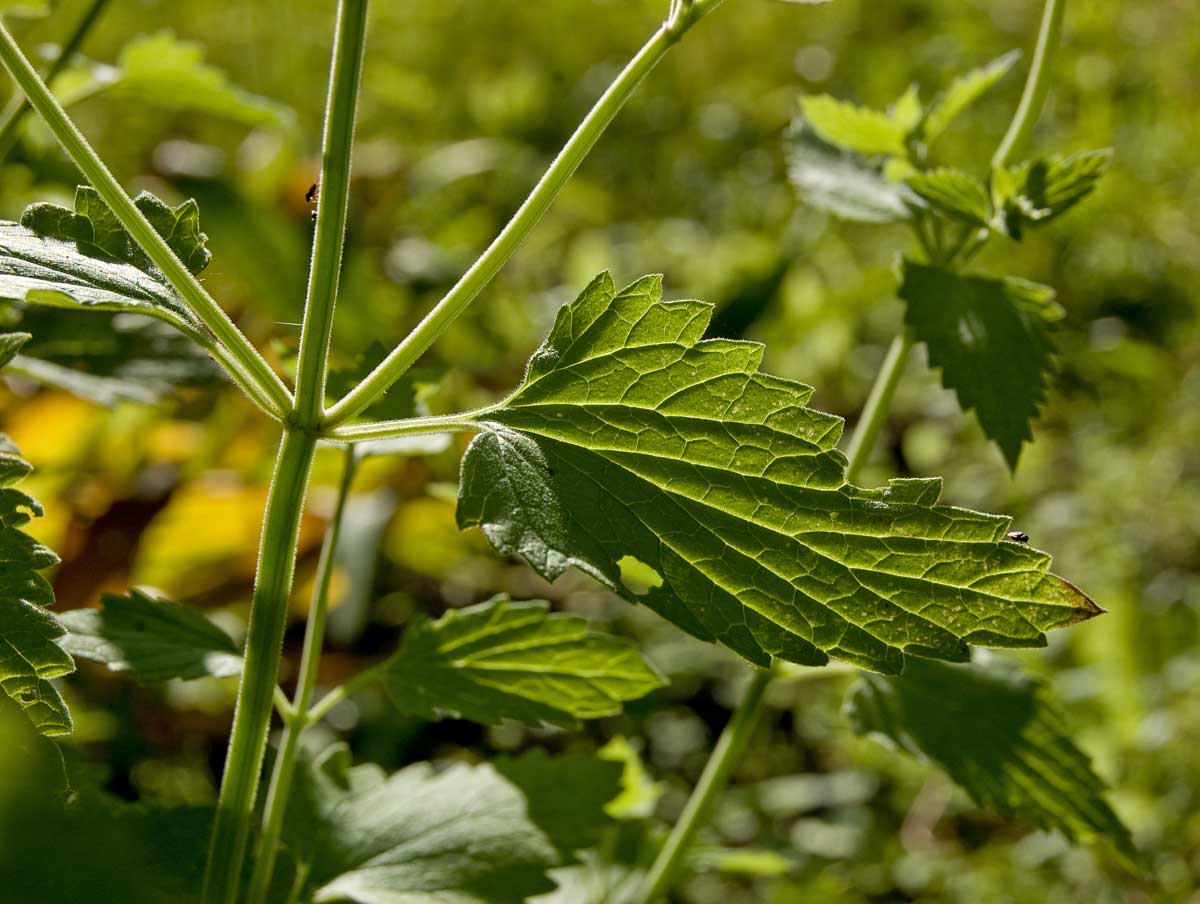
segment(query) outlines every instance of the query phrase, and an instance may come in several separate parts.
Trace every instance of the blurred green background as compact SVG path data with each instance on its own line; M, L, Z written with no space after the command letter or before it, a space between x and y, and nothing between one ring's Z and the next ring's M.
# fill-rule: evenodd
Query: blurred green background
M865 483L900 475L944 475L947 502L1007 513L1110 613L1052 638L1050 648L1020 657L1051 682L1153 869L1153 885L1122 876L1102 855L979 811L937 770L853 735L838 708L849 679L842 673L782 685L704 841L710 851L678 896L685 902L1196 902L1200 870L1200 306L1200 166L1200 38L1194 2L1070 3L1054 89L1033 141L1039 154L1114 146L1115 166L1093 199L1024 244L994 242L975 267L1053 284L1066 311L1056 387L1015 475L916 355ZM720 333L767 343L765 369L815 385L814 405L853 420L901 316L892 267L907 238L903 228L847 225L798 206L786 178L782 134L804 92L823 92L883 107L915 80L927 99L959 72L1033 41L1041 5L1030 0L841 0L813 7L758 0L729 0L664 61L630 102L526 245L422 363L436 383L427 400L435 412L477 405L512 387L559 306L605 267L621 282L663 271L668 294L713 301ZM375 3L367 58L335 356L344 370L375 362L433 304L503 224L605 85L662 19L668 0L413 0ZM236 85L283 108L250 99L240 113L186 105L154 81L82 98L71 111L125 186L199 201L214 258L204 282L260 347L286 368L296 345L312 226L304 193L315 178L334 3L308 0L224 4L130 0L112 5L83 48L88 59L114 65L131 39L165 31L200 44ZM478 532L460 533L453 522L460 440L426 459L371 459L357 479L321 683L333 684L392 649L408 618L508 592L585 614L637 638L672 686L579 733L405 720L371 696L333 711L331 729L389 769L426 757L475 757L536 747L590 750L619 735L635 738L661 792L656 813L673 820L738 695L740 665L573 574L549 587L523 566L494 557ZM191 387L156 405L99 405L17 379L0 386L0 422L38 470L27 484L48 510L36 533L64 558L53 579L62 611L139 582L213 610L235 631L245 620L274 435L232 388ZM105 786L120 797L191 805L213 802L235 686L215 679L146 690L84 662L64 686L78 725L70 744L103 768ZM0 168L0 218L15 219L32 200L69 200L77 175L32 116ZM1019 96L1023 64L953 128L946 156L984 168ZM322 453L306 518L285 671L294 676L320 532L330 512L338 458ZM109 324L64 327L42 313L26 327L66 362L87 341L96 366ZM27 52L59 40L84 4L63 1L50 18L13 24Z

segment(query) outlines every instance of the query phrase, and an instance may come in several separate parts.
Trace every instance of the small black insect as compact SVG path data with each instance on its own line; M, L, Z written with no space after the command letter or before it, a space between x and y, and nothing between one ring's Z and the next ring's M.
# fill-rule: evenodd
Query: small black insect
M1011 531L1006 534L1006 539L1012 541L1020 543L1028 543L1029 539L1029 535L1022 531Z
M320 185L319 181L312 184L305 194L305 200L310 204L316 204L319 199ZM311 213L311 218L314 223L317 219L317 210L314 208Z

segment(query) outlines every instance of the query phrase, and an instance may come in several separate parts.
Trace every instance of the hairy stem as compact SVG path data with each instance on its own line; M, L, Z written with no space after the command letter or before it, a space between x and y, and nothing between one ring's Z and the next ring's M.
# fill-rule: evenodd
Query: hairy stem
M242 672L230 740L209 849L203 896L204 904L233 904L237 900L245 853L266 744L278 674L289 593L292 585L299 529L316 441L312 435L290 431L284 431L267 499Z
M6 27L0 22L0 59L32 106L43 118L61 145L121 223L181 297L239 366L230 374L238 384L247 378L257 386L255 395L271 400L273 414L279 418L292 407L291 394L261 355L180 260L133 202L66 113L24 55Z
M527 237L638 85L692 24L717 6L721 0L691 3L669 19L628 64L584 119L528 197L492 243L442 300L427 314L407 337L352 391L328 410L326 420L328 425L334 426L358 414L382 396L387 390L467 308Z
M494 405L475 410L453 414L372 422L341 426L328 431L325 435L327 441L353 443L367 440L386 439L404 436L451 432L466 432L479 430L479 419L484 418Z
M295 422L306 428L315 428L322 418L328 353L342 260L350 181L351 154L366 38L368 0L342 0L338 7L324 127L322 166L319 187L316 229L297 366Z
M755 669L743 697L725 727L684 809L655 860L634 900L640 904L652 904L672 889L695 835L706 822L714 802L724 790L752 735L762 713L764 694L771 680L771 671Z
M43 77L45 82L50 83L66 66L78 51L110 0L92 0L63 44L58 54L48 67ZM31 108L28 100L22 93L16 93L0 116L0 159L4 159L17 141L18 128Z
M323 541L306 629L299 676L267 792L262 828L256 846L253 872L247 899L250 904L265 904L275 865L302 733L309 724L308 711L315 687L327 620L329 591L334 569L334 559L340 536L347 501L356 466L354 447L346 448L335 509Z
M1052 65L1059 43L1065 7L1065 0L1046 0L1032 63L1016 113L992 160L993 167L998 168L1004 166L1025 147L1044 104L1050 86Z

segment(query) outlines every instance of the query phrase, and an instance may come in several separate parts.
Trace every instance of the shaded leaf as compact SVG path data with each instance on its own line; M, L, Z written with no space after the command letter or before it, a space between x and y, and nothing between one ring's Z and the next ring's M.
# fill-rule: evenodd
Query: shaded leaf
M1105 785L1093 770L1088 757L1077 747L1047 688L1040 682L1013 669L996 666L956 666L916 660L900 679L864 675L848 695L846 710L857 732L878 735L908 752L938 764L980 804L1008 817L1022 818L1044 828L1057 829L1071 839L1091 841L1106 837L1130 866L1138 859L1128 831L1105 800Z
M825 95L803 97L800 103L805 119L820 138L833 145L868 156L906 156L905 144L906 130L902 122L898 122L883 112L860 106Z
M1032 439L1031 424L1045 398L1054 352L1052 332L1061 315L1052 289L1020 279L971 277L905 260L899 294L906 304L905 322L915 338L926 344L931 365L942 369L942 384L956 392L962 410L973 410L985 434L1000 447L1011 469L1015 468L1023 443Z
M1021 56L1020 51L1011 51L982 67L970 71L955 79L945 91L935 98L929 107L920 128L920 135L926 143L932 144L945 130L954 119L973 104L1009 71Z
M911 218L910 204L922 205L920 199L903 184L889 180L875 167L859 155L839 149L821 139L808 126L798 125L791 130L788 141L788 168L789 176L801 201L845 219L875 223L903 221Z
M1019 240L1025 227L1047 223L1072 208L1092 192L1111 164L1112 152L1108 149L1081 152L1065 157L1057 157L1024 163L1015 168L996 171L993 176L993 190L1000 213L1000 227L1012 237Z
M155 684L174 679L192 679L205 676L226 677L240 673L242 661L238 648L231 638L199 612L183 604L155 598L134 588L127 596L103 595L100 609L78 609L65 614L59 619L69 632L57 642L61 647L75 656L103 663L112 671L130 671L140 683Z
M619 714L624 700L636 699L665 684L661 676L643 659L632 641L591 631L583 618L551 613L544 601L511 602L501 597L479 605L447 613L436 621L418 621L406 631L400 650L384 665L383 682L393 702L404 711L430 719L447 714L490 724L505 718L572 726L579 719Z
M990 205L987 188L976 178L964 172L951 168L941 168L912 174L907 180L907 185L935 209L949 216L976 226L987 227L990 217Z
M825 664L830 656L884 672L900 672L907 654L964 660L970 643L1029 647L1045 643L1043 632L1091 617L1100 611L1081 591L1049 572L1049 555L1003 539L1010 519L937 505L940 480L893 481L886 489L866 490L845 484L846 457L836 449L842 419L807 408L810 388L759 372L763 348L756 343L701 339L712 307L697 301L661 302L661 279L647 276L618 293L603 273L572 303L561 308L550 336L534 355L521 388L501 404L476 416L480 431L464 458L458 513L460 526L478 525L501 554L523 557L548 581L575 565L633 603L640 601L702 640L718 640L755 664L766 665L775 656L810 665ZM623 584L620 563L629 557L654 570L659 583L640 594Z
M553 888L544 872L559 860L555 848L530 818L530 809L520 791L489 765L456 764L438 773L428 763L416 764L386 778L375 765L350 767L344 752L335 751L314 763L302 757L297 772L284 835L293 855L306 872L301 900L319 902L348 900L362 904L519 904L530 896Z
M39 571L58 563L58 556L21 530L34 517L41 517L43 510L39 503L15 487L32 469L6 435L0 433L0 688L22 708L38 730L48 736L70 734L72 723L69 710L50 680L74 671L73 659L53 642L64 632L60 622L44 608L54 603L53 589ZM0 339L0 366L20 348L24 334L7 334Z

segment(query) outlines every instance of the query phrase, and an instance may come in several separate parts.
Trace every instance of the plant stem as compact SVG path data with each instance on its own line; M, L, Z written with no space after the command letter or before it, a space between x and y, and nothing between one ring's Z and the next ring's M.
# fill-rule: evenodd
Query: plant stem
M478 419L483 418L497 406L489 406L471 411L443 415L372 422L342 426L326 431L324 439L334 442L352 442L436 433L474 431L479 430Z
M1044 104L1050 85L1050 72L1059 42L1066 0L1046 0L1032 63L1016 113L1004 137L992 158L992 166L996 169L1005 165L1025 147Z
M322 164L314 244L298 355L295 416L296 423L306 428L315 428L322 418L329 346L341 268L347 215L351 160L357 105L365 49L368 0L342 0L338 7L324 126Z
M891 403L902 376L914 343L907 330L902 330L894 339L871 388L859 420L847 448L848 464L846 478L849 483L855 482L869 459L883 424L886 420Z
M288 430L283 433L267 500L242 673L223 778L210 843L203 895L204 904L232 904L236 901L270 721L287 611L287 603L292 584L299 528L316 441L311 434Z
M110 0L91 0L90 4L78 21L74 29L64 42L58 54L48 67L43 78L49 84L66 66L75 55ZM31 107L26 97L20 93L16 93L0 116L0 159L4 159L17 141L18 128Z
M380 681L389 660L363 670L344 683L332 689L307 711L306 720L308 724L315 724L325 717L334 707L360 689Z
M663 25L628 64L587 115L525 201L492 243L441 301L427 314L407 337L354 389L327 411L326 424L334 426L358 414L383 395L387 390L467 308L522 243L550 206L558 194L639 84L658 62L694 23L717 6L721 0L708 0L690 5Z
M41 115L64 149L94 187L117 218L185 302L239 365L232 375L236 383L248 378L255 384L260 396L270 399L279 414L292 408L291 394L261 355L180 260L129 197L57 101L24 55L6 27L0 22L0 59L36 111Z
M695 834L706 822L713 803L727 785L730 775L742 756L762 713L764 693L772 678L770 670L754 669L743 697L725 727L684 809L651 867L638 893L633 899L641 904L652 904L668 892L673 886Z
M354 446L345 449L343 469L334 512L323 541L307 624L298 681L274 766L267 794L262 828L256 847L253 872L247 899L250 904L264 904L273 874L297 758L300 737L310 722L308 712L315 687L327 620L329 591L334 569L334 559L340 536L347 501L356 466Z

